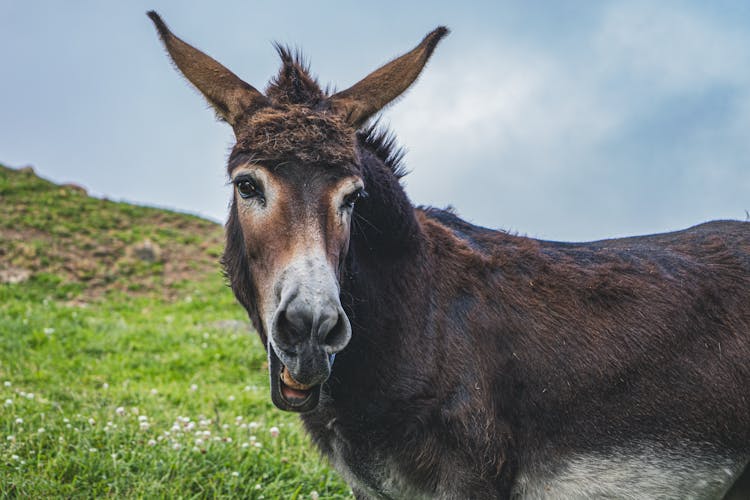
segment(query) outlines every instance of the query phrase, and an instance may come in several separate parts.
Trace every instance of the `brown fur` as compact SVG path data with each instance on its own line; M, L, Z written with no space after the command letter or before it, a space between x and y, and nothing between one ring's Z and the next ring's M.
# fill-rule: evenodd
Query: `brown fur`
M297 104L289 104L282 106L265 108L249 117L239 130L239 138L233 149L232 155L247 154L254 162L279 165L285 162L298 162L318 166L334 165L345 167L357 164L354 131L347 128L339 115L316 112L306 106Z

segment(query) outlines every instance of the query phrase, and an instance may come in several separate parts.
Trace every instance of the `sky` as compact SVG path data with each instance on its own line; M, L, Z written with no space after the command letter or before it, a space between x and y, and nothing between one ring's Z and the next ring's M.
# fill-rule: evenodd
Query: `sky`
M750 209L750 3L742 1L684 2L597 1L357 2L266 2L231 0L216 2L133 0L126 2L0 0L0 163L16 167L32 165L39 175L58 182L76 182L94 195L194 213L223 223L231 194L224 165L234 138L230 126L216 121L202 97L171 67L145 11L155 8L176 34L213 57L260 90L280 65L271 43L278 41L303 50L319 80L343 90L389 60L413 48L434 26L445 25L451 29L416 84L380 116L407 150L405 187L413 203L452 207L469 222L546 239L577 241L676 230L709 220L724 218L745 220Z

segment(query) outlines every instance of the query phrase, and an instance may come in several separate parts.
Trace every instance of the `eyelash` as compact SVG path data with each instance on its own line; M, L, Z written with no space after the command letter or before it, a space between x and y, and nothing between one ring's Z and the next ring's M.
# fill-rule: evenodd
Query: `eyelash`
M342 207L348 209L353 209L357 201L361 199L367 198L368 194L365 190L360 188L356 191L346 196L343 203Z

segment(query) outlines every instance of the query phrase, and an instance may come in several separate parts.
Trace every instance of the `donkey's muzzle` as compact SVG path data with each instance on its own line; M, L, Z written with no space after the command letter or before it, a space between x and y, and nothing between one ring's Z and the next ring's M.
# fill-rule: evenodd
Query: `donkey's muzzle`
M272 398L277 407L281 409L295 411L308 411L318 404L316 396L314 404L307 399L310 394L315 393L319 396L320 385L324 383L330 375L334 355L345 348L351 336L351 326L338 298L337 289L324 291L320 289L302 285L296 287L290 292L282 293L281 300L272 320L270 338L269 354L274 362L270 363Z

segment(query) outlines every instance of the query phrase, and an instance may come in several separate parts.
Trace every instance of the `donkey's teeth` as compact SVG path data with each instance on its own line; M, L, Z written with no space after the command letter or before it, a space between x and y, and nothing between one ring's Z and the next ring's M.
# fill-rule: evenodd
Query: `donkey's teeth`
M290 388L294 389L298 391L306 391L312 388L312 386L305 385L300 383L295 380L287 370L286 366L283 366L280 377L283 383Z

